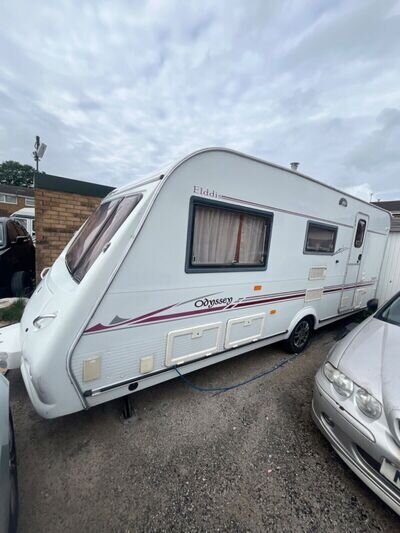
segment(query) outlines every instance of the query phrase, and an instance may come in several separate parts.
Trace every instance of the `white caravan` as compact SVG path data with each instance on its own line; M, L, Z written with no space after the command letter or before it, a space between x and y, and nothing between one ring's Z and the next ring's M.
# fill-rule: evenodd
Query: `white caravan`
M306 345L310 331L366 307L366 302L374 297L391 218L387 212L296 172L231 150L211 148L196 152L152 177L113 191L106 197L49 270L29 301L20 324L2 330L3 344L0 349L11 367L21 354L21 371L32 403L40 416L52 418L79 411L176 377L176 366L184 374L283 339L292 351L301 351Z
M30 207L26 207L18 210L11 215L11 217L16 218L25 228L31 236L35 243L35 208Z

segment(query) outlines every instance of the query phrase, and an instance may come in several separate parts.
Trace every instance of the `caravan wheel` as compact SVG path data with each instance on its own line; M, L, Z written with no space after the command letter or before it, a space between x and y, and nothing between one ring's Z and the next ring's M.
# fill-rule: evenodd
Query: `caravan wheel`
M310 340L313 329L313 323L311 317L305 317L299 321L293 330L289 338L285 342L285 346L287 350L291 353L299 353L303 351L307 346Z

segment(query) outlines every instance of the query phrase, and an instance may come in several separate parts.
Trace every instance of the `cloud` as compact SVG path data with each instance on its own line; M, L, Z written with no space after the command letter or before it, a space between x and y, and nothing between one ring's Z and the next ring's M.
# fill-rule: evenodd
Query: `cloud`
M376 118L376 126L372 131L360 136L360 140L352 149L348 154L347 159L349 166L355 169L355 171L371 177L374 183L375 192L379 194L387 192L389 194L396 194L400 198L400 180L399 182L400 170L399 145L400 141L400 109L391 108L387 108L382 110ZM397 185L397 189L392 189L392 185Z
M344 191L351 195L352 195L366 201L376 200L376 198L373 198L373 192L369 184L368 183L365 183L361 184L349 187L344 187Z
M41 168L50 173L116 185L132 181L197 148L212 145L229 146L284 165L293 160L300 161L302 171L338 187L367 187L394 196L399 173L396 151L400 105L400 41L397 37L400 14L394 1L363 0L328 2L321 0L306 2L299 0L242 2L238 0L187 2L180 0L117 1L60 0L56 3L44 0L36 10L27 0L18 0L4 6L0 24L0 48L2 55L0 66L0 159L15 159L29 163L34 137L38 133L49 146Z

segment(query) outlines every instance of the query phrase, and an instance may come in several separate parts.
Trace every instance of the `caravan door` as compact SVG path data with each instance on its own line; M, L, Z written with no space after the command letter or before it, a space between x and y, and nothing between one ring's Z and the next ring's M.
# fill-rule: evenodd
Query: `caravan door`
M355 222L355 227L351 246L348 257L348 263L342 290L341 299L338 313L350 311L354 309L365 307L365 289L356 286L362 282L362 271L361 267L363 260L363 255L366 233L368 225L368 216L362 213L358 213Z

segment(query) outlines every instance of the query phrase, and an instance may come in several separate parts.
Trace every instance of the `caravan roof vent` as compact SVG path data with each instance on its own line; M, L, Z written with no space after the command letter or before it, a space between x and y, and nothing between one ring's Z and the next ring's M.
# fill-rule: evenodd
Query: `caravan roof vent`
M291 170L296 171L297 171L298 168L300 163L298 162L291 162L290 164Z

